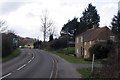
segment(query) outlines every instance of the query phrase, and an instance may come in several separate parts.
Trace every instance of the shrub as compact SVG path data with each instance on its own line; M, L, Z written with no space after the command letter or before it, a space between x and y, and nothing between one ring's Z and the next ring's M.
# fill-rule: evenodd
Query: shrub
M93 73L94 77L101 78L120 78L120 46L118 45L114 46L116 47L113 46L109 54L107 63L103 65L102 69L100 70L98 70Z
M95 56L96 59L107 58L108 54L109 53L111 48L110 49L111 46L107 44L102 44L98 43L100 44L96 44L92 46L89 50L91 56L91 58L94 52Z
M57 39L50 42L50 48L53 49L58 49L67 47L67 38L65 37L63 38Z
M14 49L16 49L15 45L14 47L13 44L13 38L14 38L18 37L16 35L12 33L8 33L8 34L3 33L2 36L2 57L5 57L11 54Z

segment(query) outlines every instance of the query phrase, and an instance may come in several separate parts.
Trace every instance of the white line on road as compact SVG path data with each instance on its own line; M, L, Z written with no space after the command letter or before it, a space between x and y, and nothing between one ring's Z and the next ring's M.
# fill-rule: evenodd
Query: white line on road
M51 74L49 80L51 80L52 76L53 76L54 64L55 63L52 57L51 57L53 62L53 66Z
M26 64L23 65L16 70L19 70L26 66Z
M28 63L29 63L33 60L29 60Z
M0 78L0 80L7 77L8 76L12 74L13 73L8 73L8 74Z
M17 71L21 69L27 65L29 63L34 59L34 55L32 54L33 57L27 62L27 64L25 64L18 68ZM0 80L7 77L11 75L13 73L8 73L8 74L0 78ZM15 72L16 72L16 71L12 71Z
M56 59L52 56L50 54L50 58L51 57L53 62L53 66L51 74L49 80L51 80L53 76L55 65L55 61L56 63L56 70L55 77L53 78L57 78L58 69L58 65Z

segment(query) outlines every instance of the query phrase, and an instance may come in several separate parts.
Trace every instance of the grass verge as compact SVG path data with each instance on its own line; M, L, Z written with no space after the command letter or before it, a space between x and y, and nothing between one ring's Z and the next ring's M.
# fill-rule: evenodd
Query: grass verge
M91 78L91 68L79 68L75 70L77 70L77 73L78 71L81 75L82 73L82 78Z
M59 53L55 51L50 51L48 52L53 53L61 57L62 58L63 58L69 62L74 63L91 63L91 61L86 61L82 58L78 58L73 56L70 56L65 54Z
M62 58L63 58L69 62L74 63L93 63L91 61L87 61L82 58L78 58L73 56L67 55L63 53L61 53L58 51L59 52L55 51L49 51L47 52L53 53L61 57ZM106 62L107 60L107 58L103 59L96 59L94 63L99 64L102 62Z
M0 58L0 63L2 61L3 62L7 61L15 57L20 54L20 49L17 49L13 51L11 55L8 56L1 59Z
M91 71L91 67L87 68L77 68L76 71L80 73L82 76L82 78L96 78ZM94 71L99 71L103 69L99 67L94 67Z

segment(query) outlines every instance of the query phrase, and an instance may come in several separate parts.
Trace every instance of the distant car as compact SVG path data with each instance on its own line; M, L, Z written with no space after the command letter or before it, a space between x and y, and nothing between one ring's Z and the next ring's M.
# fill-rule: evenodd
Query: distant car
M19 48L25 48L23 46L19 46Z

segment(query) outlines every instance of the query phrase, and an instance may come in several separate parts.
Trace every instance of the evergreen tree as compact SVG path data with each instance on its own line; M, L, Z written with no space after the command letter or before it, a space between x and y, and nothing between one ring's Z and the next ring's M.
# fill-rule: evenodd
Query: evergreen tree
M70 21L69 19L68 23L64 24L64 26L63 26L61 31L60 34L63 35L69 34L69 35L74 37L75 36L75 32L77 29L77 27L79 24L78 20L77 22L78 18L75 18Z
M53 35L50 35L49 40L49 42L53 40Z
M93 24L98 24L99 26L100 18L99 14L97 14L97 11L95 6L92 6L91 2L88 6L87 10L86 8L84 12L83 11L83 16L80 18L80 22L82 22L86 23L88 30L90 27L91 29Z
M112 27L112 32L118 36L120 40L120 12L118 12L116 17L115 15L114 18L113 18L111 23Z

